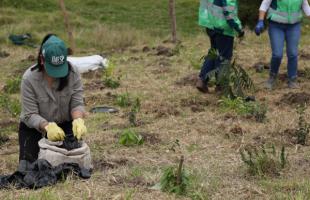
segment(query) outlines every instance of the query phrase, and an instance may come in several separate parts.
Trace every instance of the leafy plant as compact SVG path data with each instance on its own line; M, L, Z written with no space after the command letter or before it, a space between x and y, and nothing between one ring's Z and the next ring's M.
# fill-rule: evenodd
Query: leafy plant
M220 107L223 112L232 111L233 111L240 115L247 116L253 116L257 122L264 122L265 118L266 120L267 106L264 104L262 104L258 102L251 102L253 101L248 102L243 99L244 98L239 97L232 99L225 97L219 101L219 103Z
M142 136L138 134L134 131L130 129L125 129L127 130L124 130L119 139L119 143L125 146L131 146L142 145L144 142L144 140Z
M138 112L140 111L141 107L141 103L139 98L136 98L132 105L131 110L129 114L129 121L132 126L137 126L136 117Z
M5 84L4 90L6 93L11 94L17 93L20 89L21 79L21 77L16 77L18 78L8 79L6 82L6 86Z
M103 81L105 86L110 88L115 89L119 87L120 85L120 77L116 78L118 79L113 78L113 72L115 68L115 64L111 62L110 61L108 66L103 73Z
M165 169L162 176L160 180L160 189L165 192L174 193L178 194L179 195L185 195L190 184L190 180L189 176L183 168L183 165L184 159L182 156L178 168L173 167L169 167Z
M21 112L21 108L20 103L18 100L12 98L7 94L4 94L0 95L0 107L4 109L10 113L13 117L17 117L19 116Z
M121 107L127 107L131 105L131 99L128 92L124 93L119 95L117 95L116 100L116 104Z
M310 128L310 124L308 124L305 120L305 114L306 106L299 106L297 109L297 113L299 114L298 129L296 130L297 140L297 144L305 145L309 134Z
M208 79L214 76L216 76L216 83L222 91L224 96L233 99L239 97L245 97L245 91L248 90L253 90L254 88L254 84L252 80L247 73L241 66L237 65L236 64L234 60L231 64L230 60L225 60L221 57L219 56L217 51L215 50L210 50L207 56L210 59L215 60L219 59L221 62L220 66L214 70L210 71L207 75Z
M256 175L261 177L270 176L277 176L281 173L279 172L286 167L288 163L288 157L286 153L285 152L285 147L282 147L281 152L277 153L274 145L273 144L270 148L266 148L265 145L258 149L254 147L252 148L246 148L240 151L241 158L242 160L246 165L250 174L252 175Z

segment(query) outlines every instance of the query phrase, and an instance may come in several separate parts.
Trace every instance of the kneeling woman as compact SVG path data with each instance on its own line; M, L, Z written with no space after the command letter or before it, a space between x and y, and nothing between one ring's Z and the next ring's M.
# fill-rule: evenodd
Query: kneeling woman
M23 76L21 86L21 95L22 107L21 120L19 130L19 141L20 149L19 160L25 160L31 162L37 161L39 150L38 141L43 137L47 138L51 141L62 141L67 135L73 135L79 140L87 131L83 119L85 113L84 109L82 84L80 75L76 68L72 67L67 60L67 47L63 41L53 34L48 34L43 40L39 51L37 64L26 71Z

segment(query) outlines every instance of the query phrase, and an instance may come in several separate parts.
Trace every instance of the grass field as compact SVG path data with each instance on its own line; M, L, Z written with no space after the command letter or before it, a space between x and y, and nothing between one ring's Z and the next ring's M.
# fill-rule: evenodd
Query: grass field
M10 189L0 191L0 199L44 200L65 199L150 199L155 200L178 199L272 199L303 200L310 199L310 147L292 144L288 131L298 127L298 117L293 99L284 95L302 94L303 101L309 101L310 78L309 71L310 39L307 34L309 27L304 25L300 46L301 53L299 67L304 72L300 79L301 90L289 90L283 77L286 72L286 58L281 67L281 78L275 91L267 91L263 89L263 83L268 76L268 70L257 74L253 65L258 62L268 63L271 55L267 33L257 38L251 30L247 30L245 41L236 41L234 56L237 63L245 68L255 83L256 89L254 93L256 99L268 106L266 122L261 123L230 110L220 108L219 97L211 87L211 94L204 95L196 91L193 85L201 62L200 58L206 53L209 46L208 39L197 25L196 21L198 1L177 0L177 16L179 37L183 44L179 47L163 42L169 38L169 25L166 1L132 0L109 1L105 0L67 0L66 3L74 29L77 46L76 55L105 54L115 65L112 78L120 77L120 87L112 89L106 87L102 78L102 72L90 73L83 76L86 106L88 110L97 105L108 105L118 107L121 111L116 114L90 114L86 120L89 132L85 139L91 149L94 166L93 178L85 181L71 177L63 183L35 191ZM3 93L8 81L20 76L34 62L31 57L36 57L37 48L14 46L7 39L9 34L31 33L37 45L46 33L54 32L67 41L62 15L55 0L46 0L38 2L31 0L0 0L0 52L5 51L11 55L4 58L0 57L0 85ZM284 145L288 153L289 165L277 176L265 177L251 176L240 157L239 149L249 146L259 146L263 144L274 144L277 150ZM1 135L8 135L10 140L0 146L0 174L9 174L16 170L18 163L18 140L17 133L18 117L14 117L2 106L0 121ZM181 155L185 157L184 167L190 175L191 181L187 196L179 196L151 189L159 181L164 169L169 166L177 166ZM143 145L135 147L124 147L117 142L121 132L131 126L128 120L129 107L120 107L120 96L128 96L132 99L138 97L141 101L141 110L137 115L138 126L133 128L137 132L142 134L146 140ZM178 52L173 56L158 55L158 45ZM9 96L13 99L19 100L19 93L15 91ZM310 111L306 108L305 119L309 119Z

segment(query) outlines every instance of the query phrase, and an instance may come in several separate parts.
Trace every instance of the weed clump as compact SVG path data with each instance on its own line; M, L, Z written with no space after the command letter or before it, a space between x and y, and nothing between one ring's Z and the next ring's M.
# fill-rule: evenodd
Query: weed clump
M305 145L309 134L310 128L310 124L308 124L305 120L305 114L306 106L299 106L297 109L297 113L299 114L298 129L296 130L297 140L297 144Z
M134 102L133 103L133 104L129 113L129 122L131 126L137 126L137 115L141 108L141 102L139 98L136 98Z
M116 100L116 104L121 107L128 107L132 104L130 96L128 92L124 93L119 95L117 95Z
M267 148L264 146L258 149L256 148L246 148L240 151L241 158L243 162L244 162L248 169L248 172L252 175L262 177L271 176L278 176L280 175L280 171L282 170L287 166L288 162L288 157L286 153L285 152L285 147L282 147L281 151L278 154L273 144L271 148Z
M127 129L123 131L119 139L119 144L126 146L133 146L142 145L144 142L144 140L142 136L134 131L135 130Z
M257 102L251 102L253 101L248 102L243 99L244 98L239 97L232 99L224 97L219 102L221 111L225 112L232 111L242 116L247 116L254 117L256 121L261 123L265 121L266 117L267 110L267 106L264 104Z

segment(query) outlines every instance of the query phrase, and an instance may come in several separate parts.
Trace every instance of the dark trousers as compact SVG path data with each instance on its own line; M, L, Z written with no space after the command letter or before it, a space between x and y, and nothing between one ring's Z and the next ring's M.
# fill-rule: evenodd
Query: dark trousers
M40 132L33 128L29 128L27 125L22 122L20 122L19 129L19 145L20 147L19 160L26 160L30 162L33 162L37 160L39 151L40 150L38 144L39 140L42 139L42 135ZM71 121L69 122L65 122L57 125L61 128L62 128L66 135L66 137L69 136L73 136L72 126L72 122Z
M214 49L218 51L219 55L220 56L216 59L211 59L206 56L202 67L200 73L199 77L207 84L209 80L209 78L207 75L209 72L219 67L222 61L227 60L231 60L233 53L233 51L234 37L224 35L210 29L206 29L207 35L208 35L210 40L211 46L209 50Z

